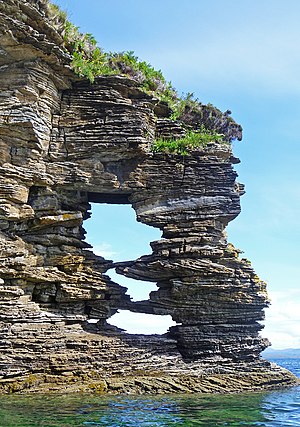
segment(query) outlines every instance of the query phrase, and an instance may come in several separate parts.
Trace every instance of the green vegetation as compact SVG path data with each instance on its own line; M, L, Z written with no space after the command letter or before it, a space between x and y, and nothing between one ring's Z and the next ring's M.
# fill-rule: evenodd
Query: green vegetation
M64 11L59 8L57 5L50 3L47 4L48 12L53 20L55 21L56 25L57 26L61 26L62 28L67 21L67 12Z
M172 108L173 113L171 114L170 118L175 121L179 119L185 112L187 109L191 110L195 110L200 107L199 106L199 100L194 98L194 94L190 92L186 93L188 94L182 96L181 98L177 98L176 102L173 103Z
M79 32L79 28L75 26L68 21L66 21L64 29L64 38L65 46L72 56L71 66L75 73L82 77L87 77L92 82L94 82L95 76L102 75L114 74L114 70L109 66L107 58L108 56L99 46L98 48L95 38L90 34L83 34Z
M129 76L138 81L143 89L148 92L154 92L161 99L167 101L174 101L178 98L176 93L171 84L166 81L160 70L156 70L148 63L140 60L132 51L117 53L105 52L98 46L94 37L90 33L84 34L79 31L79 27L74 26L67 18L66 12L60 10L58 6L48 2L48 13L56 28L62 33L64 41L64 46L71 56L71 67L79 76L88 78L93 83L96 76L104 75L119 74Z
M116 72L130 76L134 78L140 83L143 89L149 92L157 92L162 96L163 94L166 95L168 91L172 90L171 84L166 82L165 78L160 70L156 70L148 63L144 61L139 61L139 57L135 56L133 51L126 51L128 52L114 53L107 54L108 63L111 69Z
M207 144L212 142L225 143L223 139L223 135L214 132L201 127L201 129L194 131L190 130L183 138L177 139L165 139L161 138L155 141L152 148L152 152L163 152L177 154L184 156L188 154L188 151L197 148L204 148Z
M64 40L64 46L71 56L71 67L79 76L88 78L93 83L96 76L118 74L129 76L138 81L143 89L148 92L155 92L160 99L176 99L177 95L170 83L167 83L160 70L156 70L148 63L140 60L132 51L117 53L105 52L98 46L94 37L90 33L85 34L81 33L77 27L67 20L67 16L66 12L61 11L57 5L48 3L48 12L56 27L62 33Z
M117 53L107 52L97 45L95 38L89 33L85 34L81 33L78 28L68 21L66 12L60 10L57 5L49 2L45 4L47 15L63 38L63 46L70 55L71 59L70 66L78 76L88 78L92 84L97 76L110 75L122 75L130 77L138 83L141 89L165 103L170 109L170 120L181 121L183 128L188 130L186 137L175 140L158 139L154 144L152 150L156 152L165 152L184 155L190 150L200 147L204 147L210 142L226 143L234 139L241 139L241 127L229 116L230 112L223 113L211 104L203 105L190 92L185 96L179 97L171 83L167 82L160 70L155 70L149 63L142 61L131 51Z

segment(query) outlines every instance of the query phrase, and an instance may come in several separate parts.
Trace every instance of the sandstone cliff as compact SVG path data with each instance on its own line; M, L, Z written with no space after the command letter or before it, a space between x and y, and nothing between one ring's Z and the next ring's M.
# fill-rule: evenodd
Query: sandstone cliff
M195 149L187 156L151 152L151 144L160 135L177 137L185 133L183 123L170 120L167 106L143 91L135 80L124 76L99 76L93 84L70 71L70 56L64 48L62 35L47 14L46 2L41 0L0 0L1 75L0 124L0 278L0 387L2 391L36 390L89 390L103 392L143 392L242 391L292 384L295 380L291 374L260 359L260 353L268 343L258 335L268 301L264 283L260 281L246 260L240 259L233 246L227 244L224 229L240 212L239 200L244 187L238 184L232 165L238 161L233 155L229 144L209 144L203 149ZM84 222L89 216L90 202L129 203L136 210L137 220L162 229L162 239L151 243L153 253L131 262L117 263L94 255L85 239ZM130 335L109 326L109 318L121 308L137 312L171 315L177 324L164 336ZM114 265L119 273L133 278L156 282L158 290L151 293L147 301L132 302L125 288L112 281L105 273ZM222 130L232 138L240 136L240 128L224 114L221 118ZM90 318L99 319L97 324L87 323Z

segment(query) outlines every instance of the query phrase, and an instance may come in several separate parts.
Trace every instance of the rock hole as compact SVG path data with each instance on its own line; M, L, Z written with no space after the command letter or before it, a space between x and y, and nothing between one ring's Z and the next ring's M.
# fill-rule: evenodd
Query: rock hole
M149 299L149 293L158 289L154 283L152 282L141 281L125 277L115 272L115 268L107 271L107 273L111 279L115 282L128 289L127 294L129 294L132 301L136 301L147 300Z
M128 333L133 334L143 334L147 335L154 334L162 334L167 333L169 328L176 325L176 324L172 319L170 315L155 315L140 313L134 313L130 311L126 310L119 310L119 312L108 319L108 323L117 327L123 329Z
M152 250L149 244L150 242L161 238L161 230L137 222L135 212L131 206L124 198L115 199L110 197L95 195L89 198L91 202L97 201L97 203L91 203L92 209L91 208L92 215L90 219L85 222L84 227L87 233L86 238L87 242L93 246L93 252L106 258L115 261L122 261L133 260L143 255L150 254ZM119 312L108 319L108 323L123 329L132 334L161 334L166 333L169 327L176 324L172 321L171 316L165 316L132 312L128 310L119 310ZM158 290L156 286L153 282L147 282L130 279L118 274L114 270L110 270L106 273L110 276L112 280L119 284L128 288L127 294L135 301L148 300L150 291ZM115 202L125 204L111 204Z
M152 240L157 240L161 238L161 230L137 222L135 212L130 204L111 204L110 199L101 195L97 200L105 200L109 203L92 203L92 217L84 224L87 234L86 239L93 247L93 252L115 262L120 261L134 260L142 255L150 254L152 250L149 244ZM157 290L156 285L152 282L145 282L127 278L116 273L114 269L110 269L107 273L113 281L128 288L127 294L130 295L133 301L138 301L148 299L150 291ZM93 196L94 201L97 196Z

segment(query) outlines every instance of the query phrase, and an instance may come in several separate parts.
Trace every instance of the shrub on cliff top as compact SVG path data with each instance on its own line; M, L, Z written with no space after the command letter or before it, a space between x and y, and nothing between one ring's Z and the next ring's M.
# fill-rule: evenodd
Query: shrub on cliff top
M175 92L170 83L167 83L160 70L156 70L148 63L140 60L132 51L116 53L109 53L104 51L98 46L94 37L88 33L84 34L79 31L79 27L77 27L67 20L67 16L65 12L60 11L59 7L49 2L48 7L48 11L56 26L62 31L65 47L72 57L71 66L75 73L83 77L87 77L92 83L96 76L100 75L121 74L126 75L131 77L138 81L143 89L150 92L154 92L162 96L168 96L172 94L175 98Z
M85 34L81 33L77 27L67 20L67 14L59 9L57 5L48 2L48 13L54 24L62 34L64 39L64 46L71 55L71 67L75 73L82 77L87 77L92 83L96 76L102 75L119 74L127 75L138 81L143 89L148 92L155 92L158 97L165 100L170 99L176 99L177 95L171 84L165 80L164 76L160 70L156 70L148 63L140 60L132 51L116 53L109 53L104 51L98 46L94 37L90 33Z
M44 6L42 2L41 5L48 13L53 21L55 21L55 25L60 27L63 28L63 27L67 21L67 12L64 11L59 8L60 7L54 4L45 2L47 3L44 4Z
M63 35L65 49L71 54L71 67L77 75L88 78L93 83L96 76L118 74L129 76L139 83L140 87L146 92L154 95L162 101L166 102L173 112L170 118L174 120L179 120L197 135L203 134L203 127L210 130L211 134L223 134L223 140L228 141L235 139L241 139L242 127L235 123L233 119L228 116L230 112L223 113L215 107L210 104L206 105L201 104L198 100L193 98L193 94L189 93L184 97L180 98L170 82L167 82L160 70L156 70L148 63L140 60L132 51L117 53L107 53L98 46L94 37L90 33L85 34L81 33L77 27L67 20L67 14L59 9L59 7L54 4L47 2L47 13L53 22L58 31Z
M64 28L64 38L65 46L72 56L71 66L75 73L82 77L86 77L93 83L96 76L101 75L115 74L116 73L110 66L108 62L108 54L98 47L95 38L89 33L84 34L79 32L79 28L66 20Z

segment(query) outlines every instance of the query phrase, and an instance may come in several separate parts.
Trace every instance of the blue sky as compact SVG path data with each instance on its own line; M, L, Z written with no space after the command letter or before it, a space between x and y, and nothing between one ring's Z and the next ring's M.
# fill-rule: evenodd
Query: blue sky
M244 141L234 143L234 152L243 162L236 167L239 174L239 181L245 184L247 193L241 198L242 213L228 228L228 240L244 251L261 278L268 282L268 290L274 305L267 311L266 327L262 334L272 340L273 348L300 347L300 290L299 285L300 271L299 252L300 228L299 218L300 206L299 130L300 118L300 2L296 0L209 0L119 0L109 1L99 0L56 0L55 2L68 12L70 20L80 27L82 31L92 33L106 51L132 50L143 60L162 70L167 80L171 80L179 93L192 92L202 103L211 102L223 111L230 109L234 118L244 127ZM113 252L113 259L124 254L131 258L131 254L121 243L128 241L128 235L120 239L114 231L108 234L96 232L101 229L90 221L88 239L105 253ZM130 241L139 240L139 246L132 245L133 257L149 252L148 241L158 238L157 230L144 231L147 227L142 225L140 231L134 231ZM123 228L131 229L129 208L120 215L125 221ZM112 216L103 212L93 215L99 217ZM117 219L111 230L116 230Z

